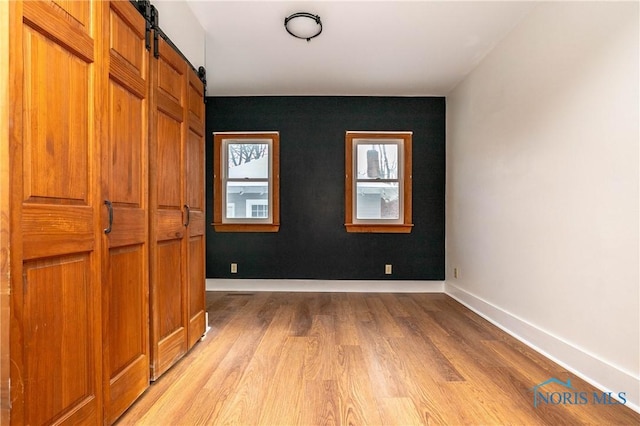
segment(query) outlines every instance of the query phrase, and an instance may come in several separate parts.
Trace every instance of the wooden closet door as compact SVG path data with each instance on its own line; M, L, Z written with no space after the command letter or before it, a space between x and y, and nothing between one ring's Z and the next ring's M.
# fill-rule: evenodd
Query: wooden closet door
M185 180L187 205L189 210L187 251L188 258L187 282L188 280L189 349L193 346L205 332L205 311L206 307L205 298L205 167L204 133L205 127L204 85L192 70L188 75L188 136L186 142L186 175Z
M104 55L110 63L103 71L108 84L105 115L107 123L103 130L102 185L103 199L111 203L113 221L109 232L102 235L105 245L103 267L103 358L105 419L108 424L113 423L149 385L148 230L148 95L148 52L145 46L146 23L142 16L129 1L109 1L100 3L104 9L104 39L108 41L104 47Z
M167 43L158 39L158 57L151 60L151 86L153 111L150 138L150 193L151 215L150 285L152 326L151 345L152 354L151 367L151 378L156 379L188 350L188 320L185 270L186 249L183 243L186 237L186 216L184 188L184 148L186 131L185 114L187 103L185 78L186 66L184 59Z
M18 425L51 423L98 424L102 419L101 296L100 272L101 254L100 238L104 209L99 194L99 155L96 124L100 119L99 105L103 88L99 80L101 11L96 4L86 1L27 1L10 3L10 88L11 110L10 142L11 206L11 248L12 294L10 343L11 363L11 422Z
M10 106L9 86L9 2L0 2L0 425L9 425L10 389L10 355L9 351L10 335L10 270L9 257L10 249L9 238L11 230L9 222L10 212L9 195L10 191L9 168L9 143L8 132L10 120L8 104Z

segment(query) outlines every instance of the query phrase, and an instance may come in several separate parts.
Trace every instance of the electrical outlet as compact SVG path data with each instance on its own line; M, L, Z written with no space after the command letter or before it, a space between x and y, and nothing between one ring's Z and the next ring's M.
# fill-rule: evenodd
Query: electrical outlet
M392 264L385 264L385 274L389 275L392 274Z
M237 273L237 263L231 263L230 272L234 274Z
M459 272L458 268L453 268L453 277L457 279L459 276Z

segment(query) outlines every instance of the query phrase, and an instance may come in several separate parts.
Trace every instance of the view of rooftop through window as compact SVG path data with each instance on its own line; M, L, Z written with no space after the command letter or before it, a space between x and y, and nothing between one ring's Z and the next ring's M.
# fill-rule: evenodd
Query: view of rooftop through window
M400 187L398 178L399 174L398 166L399 146L398 141L392 140L383 143L379 140L358 140L356 147L357 176L356 183L357 200L356 205L356 219L396 219L400 218L399 193Z

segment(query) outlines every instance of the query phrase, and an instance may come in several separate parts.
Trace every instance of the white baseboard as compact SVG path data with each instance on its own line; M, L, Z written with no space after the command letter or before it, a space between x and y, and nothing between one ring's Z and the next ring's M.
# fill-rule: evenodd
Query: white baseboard
M602 391L621 392L626 392L627 401L625 405L637 412L640 412L640 378L609 363L558 337L553 335L478 297L446 282L444 292L501 329L594 386Z
M444 281L417 281L383 280L376 281L360 280L321 280L243 279L215 279L207 278L206 283L206 291L239 291L243 292L252 291L297 292L346 292L417 293L444 293Z

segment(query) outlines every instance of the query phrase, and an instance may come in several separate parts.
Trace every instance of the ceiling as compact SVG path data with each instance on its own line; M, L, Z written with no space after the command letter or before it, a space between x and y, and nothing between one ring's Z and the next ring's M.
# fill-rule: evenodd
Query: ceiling
M493 2L463 1L253 1L185 0L206 32L205 49L206 67L208 71L208 94L220 96L309 95L416 96L445 96L465 77L496 44L509 33L534 6L536 2L500 1ZM323 32L309 41L292 37L284 29L284 18L296 12L308 12L321 17Z

